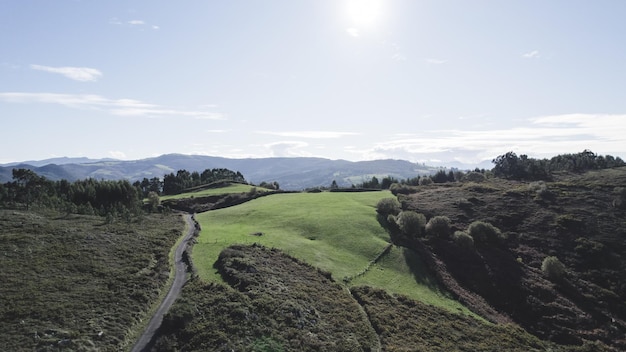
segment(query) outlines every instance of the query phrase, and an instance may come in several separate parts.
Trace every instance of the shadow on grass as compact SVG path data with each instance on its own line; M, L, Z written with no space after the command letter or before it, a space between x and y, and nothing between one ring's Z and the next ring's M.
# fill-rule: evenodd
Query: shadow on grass
M381 226L386 230L390 237L392 243L402 249L402 254L405 261L415 280L418 284L423 285L434 291L441 291L441 286L436 280L434 274L429 269L427 265L415 250L411 249L411 241L403 235L395 223L389 221L388 216L378 213L377 216L377 220Z
M402 247L403 256L407 265L409 268L415 280L418 284L427 286L431 290L439 292L441 291L441 287L436 280L434 275L430 271L420 256L413 250L409 248Z

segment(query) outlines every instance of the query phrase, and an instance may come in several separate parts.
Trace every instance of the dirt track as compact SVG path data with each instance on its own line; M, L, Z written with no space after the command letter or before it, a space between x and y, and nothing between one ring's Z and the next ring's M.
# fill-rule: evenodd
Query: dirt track
M185 214L184 217L186 224L187 232L175 251L175 275L173 283L169 291L151 319L145 330L135 344L131 351L138 352L147 351L150 343L155 333L160 326L164 316L168 311L178 296L187 278L187 268L186 264L182 259L183 253L187 247L189 240L193 237L195 229L195 222L191 214Z

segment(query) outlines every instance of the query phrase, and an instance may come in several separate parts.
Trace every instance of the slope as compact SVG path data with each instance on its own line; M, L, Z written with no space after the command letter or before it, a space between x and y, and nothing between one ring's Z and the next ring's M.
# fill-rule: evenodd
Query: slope
M246 244L259 243L269 247L278 248L295 257L332 274L335 279L350 282L353 278L355 283L387 288L393 292L400 293L458 312L472 313L445 293L429 275L419 258L412 251L394 248L373 267L371 262L390 245L389 236L376 220L375 206L379 199L392 196L388 191L373 192L336 192L277 194L261 198L233 207L198 214L197 219L202 229L197 243L194 247L192 258L201 280L211 282L222 282L221 278L213 266L222 250L232 244ZM389 278L395 278L395 284L390 284Z

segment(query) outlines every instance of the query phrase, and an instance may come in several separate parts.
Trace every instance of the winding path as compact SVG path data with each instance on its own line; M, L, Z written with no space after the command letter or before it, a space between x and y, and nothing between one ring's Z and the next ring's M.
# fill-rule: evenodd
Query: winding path
M193 237L195 229L195 222L191 214L183 214L186 223L187 233L176 249L174 258L175 264L175 275L174 280L166 296L152 317L145 330L131 350L133 352L140 352L147 351L150 343L155 333L162 323L163 317L168 311L180 293L183 286L187 278L187 268L186 263L182 261L182 256L190 239Z

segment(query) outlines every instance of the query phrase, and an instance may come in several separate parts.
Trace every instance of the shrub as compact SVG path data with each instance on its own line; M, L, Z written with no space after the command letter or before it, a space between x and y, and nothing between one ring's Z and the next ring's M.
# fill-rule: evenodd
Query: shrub
M407 235L412 235L419 236L423 231L426 222L426 218L423 214L412 211L402 211L396 218L396 222L398 226L403 233Z
M468 234L473 238L475 242L482 243L499 243L506 239L505 235L496 227L491 224L487 222L479 221L474 221L469 225L468 230Z
M435 216L428 221L425 228L426 234L437 237L446 238L450 235L450 219L445 216Z
M477 183L484 182L486 178L484 174L477 172L473 171L465 175L463 178L464 181L475 182Z
M425 177L421 177L419 181L419 185L423 186L432 184L433 182L433 181L430 177L424 176Z
M400 213L400 204L397 199L393 198L384 198L380 200L379 200L376 206L376 209L379 214L389 214L396 215Z
M617 187L613 190L616 195L616 196L613 201L613 206L617 208L623 209L626 208L626 188L622 187Z
M547 256L543 261L541 267L542 272L546 275L549 279L557 281L562 279L566 275L566 270L564 265L557 257L553 256Z
M474 245L474 240L470 235L463 231L456 231L453 236L454 242L460 247L464 249L469 250L473 249Z
M408 185L404 185L397 183L392 183L389 189L393 195L404 194L410 194L417 193L418 189L416 187Z

